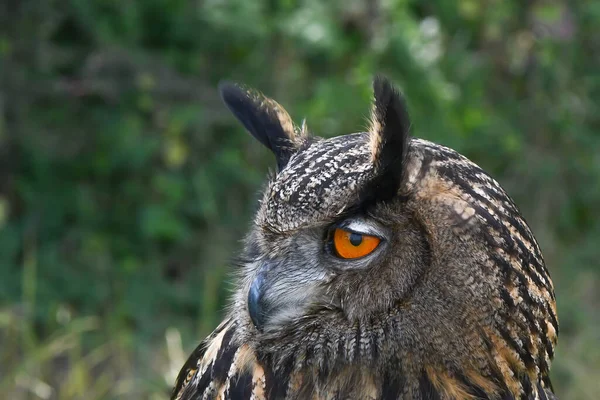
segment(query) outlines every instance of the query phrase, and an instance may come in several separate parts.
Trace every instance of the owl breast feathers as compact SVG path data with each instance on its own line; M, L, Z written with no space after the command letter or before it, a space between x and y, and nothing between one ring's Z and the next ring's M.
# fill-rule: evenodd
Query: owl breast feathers
M308 135L306 126L297 127L282 106L253 90L227 83L219 86L225 103L251 134L274 153L278 170L265 188L255 220L245 242L235 292L225 321L197 347L182 369L173 392L174 399L554 399L549 373L558 331L553 285L536 241L517 208L499 184L475 164L449 148L409 136L410 124L404 99L386 78L375 78L370 128L365 132L324 139Z

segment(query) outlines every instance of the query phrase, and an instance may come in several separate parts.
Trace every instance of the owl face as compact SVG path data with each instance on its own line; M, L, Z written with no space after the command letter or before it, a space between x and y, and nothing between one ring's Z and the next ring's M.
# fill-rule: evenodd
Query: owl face
M248 242L253 244L246 257L253 261L248 265L247 309L254 325L260 331L277 330L283 325L320 309L342 314L351 318L365 316L375 308L385 308L385 297L400 297L423 259L426 248L416 226L399 210L402 204L371 202L368 190L375 190L369 185L376 173L371 157L368 133L360 133L324 140L314 140L296 153L268 186L264 194L253 232ZM384 275L393 261L393 268L403 270L403 280L396 282L392 292L362 284L373 274Z
M276 331L292 322L318 312L328 312L352 319L369 318L373 312L383 312L404 297L425 264L429 249L422 227L410 217L406 201L399 201L397 194L401 186L403 165L408 147L408 124L403 101L392 88L386 86L380 91L372 117L377 135L367 132L345 135L325 140L307 136L295 129L288 116L278 104L252 91L238 91L233 88L223 90L226 103L258 139L272 149L278 159L279 170L265 190L245 254L244 282L237 302L244 304L253 326L260 332ZM265 127L279 127L265 136Z

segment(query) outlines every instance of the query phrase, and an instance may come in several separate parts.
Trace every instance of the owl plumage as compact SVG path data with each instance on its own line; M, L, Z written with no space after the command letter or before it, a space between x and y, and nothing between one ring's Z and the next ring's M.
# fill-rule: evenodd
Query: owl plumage
M253 136L276 154L278 170L267 185L242 255L236 289L226 320L193 352L179 374L172 400L214 399L555 399L548 374L557 339L558 327L553 285L538 246L526 222L501 186L473 162L449 148L409 136L410 124L404 99L388 80L380 77L374 80L374 100L369 131L324 139L308 135L304 125L298 129L282 106L258 92L231 84L222 84L220 88L225 103ZM361 246L368 237L377 245L359 257L342 257L337 242L340 232L352 242L345 246Z

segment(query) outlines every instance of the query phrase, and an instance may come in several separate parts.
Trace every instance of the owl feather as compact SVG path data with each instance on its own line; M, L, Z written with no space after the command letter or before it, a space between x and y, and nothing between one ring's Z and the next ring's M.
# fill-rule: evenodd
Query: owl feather
M296 127L282 106L255 91L231 84L221 85L223 100L251 134L275 154L279 170L266 185L252 228L246 238L235 293L224 321L192 354L177 377L172 400L211 399L444 399L555 400L549 374L558 335L558 323L553 285L536 240L517 207L500 185L477 165L450 148L409 136L411 126L405 100L387 79L379 77L374 80L374 100L369 131L328 138L309 137Z

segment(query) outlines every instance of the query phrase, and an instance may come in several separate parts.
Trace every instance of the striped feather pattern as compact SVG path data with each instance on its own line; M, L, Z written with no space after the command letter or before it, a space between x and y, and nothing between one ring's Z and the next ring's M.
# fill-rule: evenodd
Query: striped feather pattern
M256 137L275 152L281 169L266 188L244 252L237 289L227 318L191 355L177 378L171 400L229 399L234 400L286 399L509 400L555 400L549 375L559 330L553 285L537 242L513 201L496 181L475 164L452 149L420 139L409 138L410 123L403 99L387 80L379 77L375 83L375 100L370 131L326 139L293 136L294 124L281 106L265 97L246 96L241 88L230 86L224 100ZM352 263L338 261L328 252L327 231L347 220L367 229L381 229L382 250ZM283 136L291 140L290 147L275 147Z

